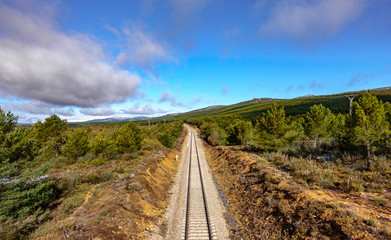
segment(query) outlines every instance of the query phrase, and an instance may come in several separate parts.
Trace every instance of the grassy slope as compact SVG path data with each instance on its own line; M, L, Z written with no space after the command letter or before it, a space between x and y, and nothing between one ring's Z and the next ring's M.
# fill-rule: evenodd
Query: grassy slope
M281 100L276 101L277 104L285 107L287 115L295 115L302 114L308 111L312 105L321 104L331 109L335 113L347 113L349 110L349 100L342 94L338 94L334 95L316 96L311 97L291 99ZM184 120L192 118L233 114L249 119L255 119L268 109L272 103L271 102L259 103L254 103L250 101L243 102L223 107L201 111L193 111L180 114L175 116L171 116L163 119L168 121L173 120ZM385 90L381 91L376 91L378 98L383 101L391 101L391 90Z

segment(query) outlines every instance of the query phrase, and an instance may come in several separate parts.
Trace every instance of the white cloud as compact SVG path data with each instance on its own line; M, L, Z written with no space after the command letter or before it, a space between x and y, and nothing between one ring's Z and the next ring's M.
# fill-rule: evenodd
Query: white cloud
M55 110L55 114L63 116L73 116L74 114L74 110L71 108L60 108Z
M352 86L362 84L366 84L370 81L372 81L379 77L391 73L391 67L387 67L385 68L384 68L374 72L369 72L365 73L365 72L354 74L348 83L348 86Z
M154 107L147 105L137 105L131 108L122 110L123 113L137 115L146 115L159 114L166 113L167 111L161 108L159 108L155 109Z
M55 114L63 116L73 116L74 114L74 109L72 108L67 107L63 108L42 102L41 101L31 100L33 101L21 102L8 102L2 103L2 107L8 111L15 112L20 112L25 113L31 115L50 115ZM28 117L25 114L24 117Z
M183 102L177 100L175 96L172 95L170 91L164 91L162 94L160 100L159 98L159 102L168 102L172 105L170 106L184 106Z
M260 27L261 33L265 35L288 36L300 41L333 36L343 29L348 23L356 19L363 11L366 5L366 0L315 0L317 1L299 0L289 1L285 0L277 3L272 11L270 19Z
M119 66L124 66L131 63L131 66L136 67L147 69L153 69L155 64L158 62L162 62L173 61L174 59L168 50L160 42L153 38L153 36L146 33L137 27L133 27L129 28L123 28L122 30L120 39L124 39L124 44L125 46L119 54L117 55L116 62ZM113 30L110 31L114 32Z
M15 96L20 98L40 101L55 105L89 107L97 106L104 103L122 102L130 98L136 97L138 92L137 88L141 83L140 77L123 70L117 69L107 62L101 44L91 40L88 36L81 34L68 35L59 30L51 12L46 14L25 12L0 3L0 91L7 96Z
M86 115L93 116L110 116L115 114L116 113L113 109L106 107L96 107L98 108L94 108L84 109L80 110L80 112Z
M28 102L16 103L8 102L1 104L3 105L2 107L8 111L14 112L15 111L32 114L37 115L49 115L53 114L52 107L52 106L46 103L38 101L32 100L34 101Z

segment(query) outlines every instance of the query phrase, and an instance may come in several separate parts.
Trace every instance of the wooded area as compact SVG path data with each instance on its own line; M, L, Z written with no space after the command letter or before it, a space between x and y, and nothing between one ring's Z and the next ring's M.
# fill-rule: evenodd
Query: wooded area
M130 169L140 162L143 158L166 148L172 148L174 143L183 132L183 121L164 124L155 124L150 127L140 126L132 122L114 124L74 127L54 114L43 121L32 125L17 125L18 118L10 112L6 113L0 109L0 224L0 239L18 239L30 233L40 224L52 218L49 213L57 208L53 203L61 198L59 209L56 215L60 219L68 215L83 202L86 189L90 186L115 179L121 174L126 174L123 164ZM58 173L66 169L71 170L68 174ZM63 174L58 177L49 177L53 175ZM79 174L83 170L88 174Z

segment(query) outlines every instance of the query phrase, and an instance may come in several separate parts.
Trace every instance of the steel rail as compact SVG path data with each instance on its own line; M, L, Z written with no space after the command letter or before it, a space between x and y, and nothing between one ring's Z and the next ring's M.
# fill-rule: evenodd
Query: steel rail
M202 192L204 203L205 212L207 224L208 229L209 239L212 240L212 233L209 218L207 206L207 204L205 192L203 181L203 178L201 169L201 165L200 163L198 150L196 136L194 136L195 146L196 147L197 159L199 170L201 184Z
M190 146L189 163L188 178L187 195L186 211L186 215L185 232L185 239L187 240L188 233L189 227L189 217L190 199L190 192L191 174L191 163L192 145L192 137L193 133L191 130L190 135L191 133L190 142Z
M183 239L188 240L190 231L189 228L190 214L191 190L190 191L191 185L191 164L192 160L193 144L193 137L194 139L195 151L196 153L200 179L201 190L202 192L203 206L205 213L206 222L208 234L209 239L212 240L213 239L208 210L207 205L205 190L203 181L203 177L201 167L199 156L198 148L197 144L196 135L194 134L194 130L191 130L190 149L189 165L188 176L187 196L186 211L185 233L184 238Z

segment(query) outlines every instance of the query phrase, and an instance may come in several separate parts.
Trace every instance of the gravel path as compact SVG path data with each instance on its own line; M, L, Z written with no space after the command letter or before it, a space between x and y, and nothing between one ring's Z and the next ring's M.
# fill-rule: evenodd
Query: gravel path
M172 194L170 200L163 222L160 227L161 235L155 234L151 239L183 239L185 224L187 187L190 152L190 132L194 130L187 126L185 126L189 129L185 145L182 151L182 157L181 161L175 182L171 190ZM213 180L211 171L206 160L202 142L197 138L197 143L200 163L203 176L204 185L206 198L207 198L208 212L213 223L213 229L214 235L213 239L229 239L229 231L224 216L225 208L220 198L215 184ZM193 140L193 158L196 158L195 148ZM165 233L166 237L162 237Z

